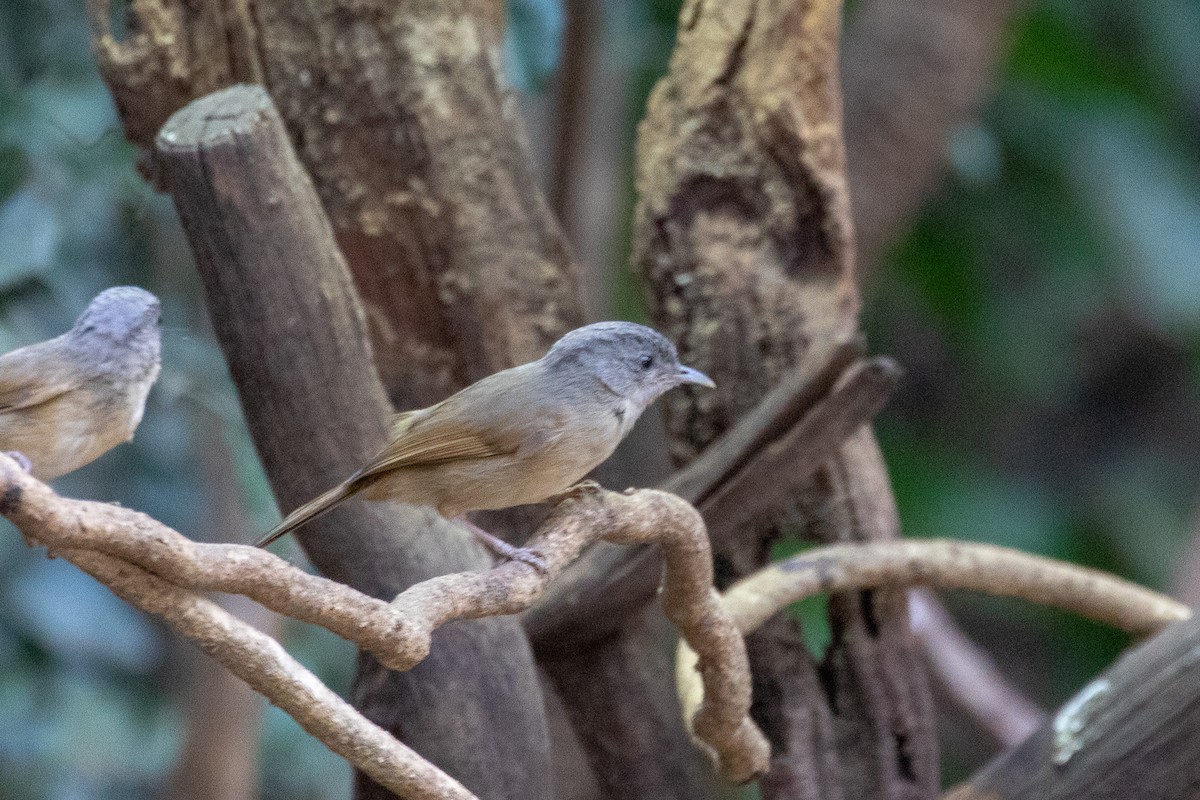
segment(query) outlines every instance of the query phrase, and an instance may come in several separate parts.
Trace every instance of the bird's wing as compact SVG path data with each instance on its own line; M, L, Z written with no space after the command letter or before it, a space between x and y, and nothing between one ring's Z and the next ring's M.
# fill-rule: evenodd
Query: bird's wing
M48 370L47 359L42 356L48 355L40 345L34 345L0 356L0 414L6 413L38 405L49 401L79 386L84 379L79 370Z
M397 415L393 423L393 438L387 447L355 477L361 479L399 468L435 464L458 460L474 460L515 453L521 444L520 435L505 426L492 426L482 425L461 414L437 412L445 409L446 403L424 410Z

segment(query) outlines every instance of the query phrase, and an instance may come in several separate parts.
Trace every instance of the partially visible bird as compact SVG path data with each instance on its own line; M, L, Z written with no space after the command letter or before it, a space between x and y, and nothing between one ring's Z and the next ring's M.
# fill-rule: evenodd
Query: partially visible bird
M395 416L389 444L368 464L335 487L297 509L255 544L260 548L357 494L373 500L388 499L432 507L451 520L471 511L498 509L539 502L567 489L610 456L647 406L669 389L687 383L715 386L707 376L680 363L675 346L657 331L631 322L603 322L572 330L555 343L543 358L486 377L433 406ZM506 557L522 559L537 566L536 555L516 549L467 523L489 548Z
M84 466L120 443L130 440L143 415L147 395L160 371L160 303L154 295L137 287L111 287L95 297L67 333L52 339L23 347L0 356L0 450L11 451L36 478L47 481Z

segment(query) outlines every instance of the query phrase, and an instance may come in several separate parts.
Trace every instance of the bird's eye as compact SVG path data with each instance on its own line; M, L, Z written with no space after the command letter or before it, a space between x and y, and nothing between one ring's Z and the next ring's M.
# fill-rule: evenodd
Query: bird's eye
M654 362L654 356L650 355L643 355L640 360L640 364L643 369L649 369L653 366Z

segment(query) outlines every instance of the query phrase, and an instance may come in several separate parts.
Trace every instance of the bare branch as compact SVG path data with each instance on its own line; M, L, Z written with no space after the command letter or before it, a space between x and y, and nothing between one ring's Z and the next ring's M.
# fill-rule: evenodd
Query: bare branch
M459 783L367 719L290 656L275 640L229 614L214 602L173 585L137 567L93 550L65 549L57 553L81 568L135 607L158 615L183 635L295 719L307 731L376 781L408 800L475 800L474 796Z
M1044 711L1012 685L998 669L988 653L964 634L946 609L926 591L916 590L909 593L909 604L913 633L921 644L931 678L942 692L1000 747L1004 749L1018 745L1037 729L1046 716Z
M851 434L868 424L882 408L898 383L901 371L895 361L886 357L877 356L851 364L827 397L786 434L762 449L744 469L705 500L701 507L717 541L732 541L738 531L756 515L778 514L807 482L808 478L834 454Z
M731 429L703 450L700 455L669 478L661 488L686 498L698 507L710 496L725 488L760 451L791 432L799 422L811 413L858 360L864 355L865 345L860 336L834 346L824 365L815 359L805 361L789 371L767 395Z
M732 586L723 596L740 629L747 632L780 608L814 594L887 586L893 587L928 586L943 589L963 589L1022 599L1067 610L1137 635L1155 633L1168 623L1190 617L1190 608L1166 596L1103 572L995 545L947 540L908 540L903 541L821 547L779 562Z
M699 512L677 496L652 490L618 494L587 486L566 494L529 543L543 554L549 568L544 575L519 562L509 562L483 573L468 572L435 577L405 590L389 605L331 581L305 574L270 554L241 545L197 544L139 512L105 504L61 498L6 457L0 457L0 512L16 524L26 536L75 561L94 549L107 559L125 559L138 570L192 591L221 591L245 594L280 612L320 624L355 643L395 669L409 669L428 655L432 631L452 620L516 613L530 606L546 585L597 536L621 544L656 541L663 547L666 565L662 595L665 614L700 655L700 669L709 700L695 711L693 727L702 743L716 755L720 771L732 781L745 782L765 770L769 752L765 739L749 719L750 679L744 644L712 588L711 552Z
M789 604L817 594L891 587L927 586L942 589L965 589L1024 599L1068 610L1138 635L1156 633L1169 623L1190 618L1192 610L1177 601L1117 577L1102 572L994 545L943 540L909 540L821 547L773 564L739 582L726 591L721 599L743 634L749 634ZM702 700L704 689L694 677L695 658L681 642L676 668L680 695L686 714Z

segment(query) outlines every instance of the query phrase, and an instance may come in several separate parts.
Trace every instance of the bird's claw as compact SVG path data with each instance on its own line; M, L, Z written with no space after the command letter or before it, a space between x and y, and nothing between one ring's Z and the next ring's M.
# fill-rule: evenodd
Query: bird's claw
M24 472L29 473L31 472L33 466L31 460L24 454L18 451L8 451L3 453L17 462Z
M530 548L514 548L504 556L509 560L516 561L529 565L539 573L545 575L548 571L548 564L545 558L540 551Z
M457 518L477 539L481 543L490 551L505 561L516 561L527 564L542 574L546 574L548 570L548 565L544 556L537 549L517 547L484 530L465 518Z

